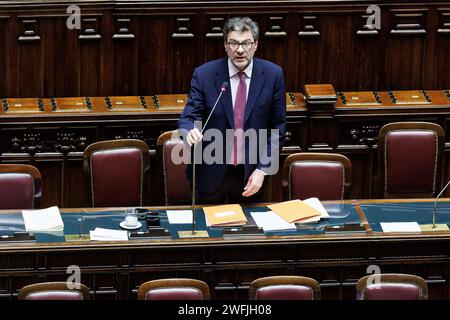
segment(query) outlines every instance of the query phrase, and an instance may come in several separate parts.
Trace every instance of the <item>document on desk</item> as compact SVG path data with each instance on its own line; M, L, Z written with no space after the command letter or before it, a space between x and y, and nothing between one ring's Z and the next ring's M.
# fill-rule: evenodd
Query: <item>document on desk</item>
M421 228L417 222L381 222L380 224L382 228L383 232L421 232Z
M192 224L193 217L192 216L192 210L166 210L167 216L170 224Z
M301 223L305 223L318 222L322 219L326 219L330 217L324 206L322 204L318 198L314 197L306 199L303 202L321 212L320 216L315 216L310 218L306 218L301 220Z
M207 226L239 226L247 224L247 220L241 206L238 204L230 204L228 205L224 205L205 207L203 209L205 216Z
M127 241L128 239L128 235L127 231L108 229L102 228L98 228L98 227L94 229L96 230L91 230L90 233L90 238L91 240L100 241L120 241L124 240Z
M277 214L272 211L266 212L252 212L250 213L258 227L261 227L265 232L269 231L284 230L295 230L297 226L293 223L289 223L284 219Z
M24 221L26 232L43 232L62 231L64 230L64 226L58 206L54 206L45 209L37 210L22 210L22 216Z
M267 207L277 214L290 223L299 223L303 222L303 219L315 217L320 217L321 213L320 211L314 208L302 201L297 199L297 200L286 201L270 205Z

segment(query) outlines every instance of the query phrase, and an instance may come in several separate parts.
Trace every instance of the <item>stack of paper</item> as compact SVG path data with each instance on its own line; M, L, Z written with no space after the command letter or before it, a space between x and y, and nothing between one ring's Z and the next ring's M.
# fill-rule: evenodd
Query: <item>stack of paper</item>
M99 228L98 227L94 230L90 230L90 238L91 240L104 241L113 241L128 240L128 235L127 231L109 229Z
M54 206L49 208L40 210L22 210L22 214L25 226L26 231L31 232L42 232L63 231L64 227L60 212L57 206Z
M193 219L192 210L167 210L166 212L170 224L192 224Z
M275 213L271 211L267 212L251 212L251 215L258 227L262 227L265 232L269 231L284 230L295 230L297 226L293 223L289 223L285 220Z
M330 217L327 211L322 204L318 198L314 197L313 198L309 198L302 201L307 204L313 208L316 209L322 213L320 214L322 215L304 219L300 222L303 223L317 222L321 219L326 219Z
M236 204L232 204L228 205L224 205L207 207L203 208L205 215L206 222L207 226L239 226L247 224L247 220L240 205Z
M310 218L318 218L322 215L321 211L313 207L302 201L297 199L298 200L293 200L279 203L268 206L271 210L280 216L289 223L310 222L312 222L305 219Z

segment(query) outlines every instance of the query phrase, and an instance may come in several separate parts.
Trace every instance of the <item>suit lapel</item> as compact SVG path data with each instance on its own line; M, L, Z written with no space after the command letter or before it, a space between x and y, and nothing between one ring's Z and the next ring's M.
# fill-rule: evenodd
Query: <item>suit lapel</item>
M257 59L253 59L253 68L251 80L250 85L245 112L244 125L247 121L254 107L258 96L264 84L264 72L259 66Z
M224 62L219 70L215 71L217 76L215 82L215 86L217 90L217 94L220 94L221 87L224 82L228 82L229 84L226 91L223 94L219 102L220 105L224 108L226 116L231 128L234 128L234 119L233 108L232 104L231 91L227 59L224 59Z

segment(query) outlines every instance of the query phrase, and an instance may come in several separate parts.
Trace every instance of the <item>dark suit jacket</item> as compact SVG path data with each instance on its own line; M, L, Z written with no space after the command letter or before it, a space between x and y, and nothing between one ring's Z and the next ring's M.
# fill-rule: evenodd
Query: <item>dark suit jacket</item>
M278 66L266 60L254 58L252 74L245 113L244 130L251 128L256 130L265 129L279 129L279 136L271 136L261 148L248 148L248 139L245 140L245 172L244 183L255 168L263 170L269 166L265 154L271 155L271 140L275 143L277 155L281 149L285 134L285 124L286 106L284 77L282 69ZM182 136L194 127L194 121L200 121L204 124L220 92L221 87L224 82L230 82L227 58L214 60L200 66L194 70L189 97L185 108L179 120L178 124ZM226 129L234 129L234 120L231 91L229 86L222 96L207 125L204 133L211 128L217 129L222 135L224 142L223 146L221 163L205 164L204 161L196 166L196 185L198 190L208 193L214 192L218 188L226 173L226 151L230 152L232 144L232 139L226 139ZM203 150L210 144L205 134L202 143ZM192 168L188 165L187 173L190 180ZM258 161L248 161L256 156ZM200 163L197 155L196 163ZM258 137L258 146L261 137Z

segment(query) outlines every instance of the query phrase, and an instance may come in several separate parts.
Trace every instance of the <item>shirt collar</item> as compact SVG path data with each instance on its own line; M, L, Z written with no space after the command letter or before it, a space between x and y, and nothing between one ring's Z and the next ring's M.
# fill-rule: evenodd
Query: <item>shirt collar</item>
M229 77L231 78L236 75L241 71L235 67L231 61L229 57L228 59L228 63ZM253 59L252 59L246 69L243 70L243 71L246 75L247 78L251 78L252 71L253 67Z

